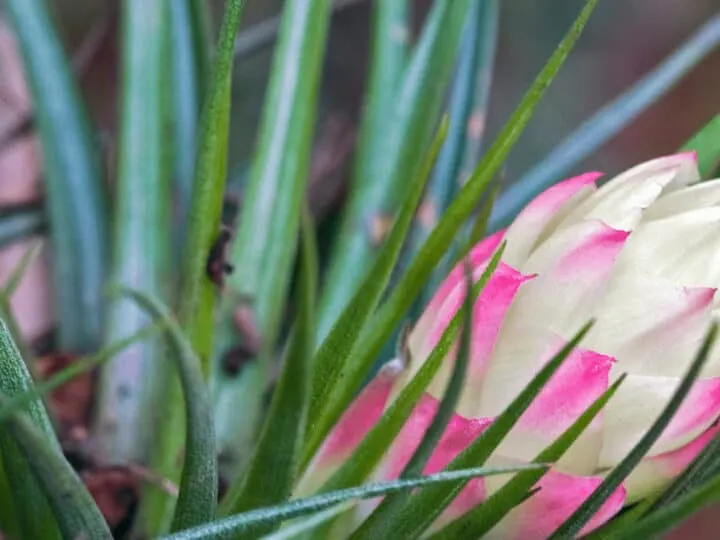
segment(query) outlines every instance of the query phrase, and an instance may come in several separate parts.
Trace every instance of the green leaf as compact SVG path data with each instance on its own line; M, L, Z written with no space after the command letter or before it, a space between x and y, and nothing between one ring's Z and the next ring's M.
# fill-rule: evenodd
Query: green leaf
M16 412L4 421L7 436L11 437L26 460L32 472L25 475L24 483L32 483L33 476L44 493L36 493L35 498L22 502L30 490L14 488L16 510L23 512L37 512L36 519L43 520L32 525L36 535L27 536L23 533L23 538L58 538L55 519L63 538L72 538L113 539L103 516L73 468L60 451L56 443L50 442L46 434L24 413ZM46 497L54 516L41 516L39 511ZM4 405L7 398L5 392L0 392L0 405ZM4 461L6 468L9 462Z
M207 260L218 235L226 173L231 81L233 58L233 46L245 0L228 0L220 34L211 77L201 117L190 217L182 255L178 307L179 322L200 360L203 373L207 374L212 346L214 319L213 312L216 288L207 275ZM170 378L165 399L165 418L160 426L152 462L154 472L172 481L177 481L180 475L178 463L185 436L181 393L175 378ZM153 486L148 486L141 500L140 514L142 533L154 538L168 529L173 512L174 501L167 493Z
M179 240L182 242L191 203L199 118L205 82L208 74L209 46L205 20L206 2L195 0L170 0L168 23L171 43L170 52L170 67L173 92L171 97L173 130L173 185L176 197L176 208L175 221L179 229Z
M319 348L313 361L313 374L312 397L310 413L310 448L315 448L319 442L314 437L314 422L322 416L324 402L340 376L344 362L358 343L363 329L376 308L386 287L399 256L429 175L447 132L448 123L444 121L441 126L425 158L416 178L410 186L401 209L386 241L374 265L363 281Z
M466 481L476 477L506 474L526 470L546 468L545 465L532 464L507 467L482 467L434 474L411 480L399 480L382 483L369 483L364 485L288 502L277 506L262 508L218 520L210 524L162 537L163 540L209 540L232 539L249 535L269 525L275 525L287 520L321 511L347 501L371 498L402 490L450 482Z
M591 328L589 322L543 367L520 393L481 435L476 438L472 443L449 463L445 470L452 471L483 464L495 450L560 366ZM394 516L392 523L394 534L401 538L416 538L425 531L454 499L467 482L459 482L448 486L438 486L427 488L418 493L404 509Z
M608 537L614 540L632 540L644 538L654 538L669 530L708 505L720 501L720 476L719 474L696 489L676 500L630 527L624 529Z
M253 311L267 351L274 349L292 269L301 210L304 203L319 83L330 12L330 0L309 0L302 2L289 2L284 4L282 25L263 111L259 140L249 184L244 195L243 209L231 255L235 270L227 282L238 295L252 299Z
M292 490L298 468L298 460L305 435L310 389L310 371L315 341L315 309L317 281L317 248L315 244L315 234L309 210L306 205L303 212L300 286L298 296L296 321L282 373L248 471L232 485L223 503L223 515L236 514L250 509L259 508L283 501Z
M463 183L477 164L484 135L498 32L499 14L498 0L472 0L449 98L450 132L439 158L422 204L422 218L415 221L407 255L413 255L419 250ZM448 272L454 259L448 254L435 269L416 305L420 308L425 306Z
M11 298L22 280L29 267L39 254L43 242L37 239L25 252L20 260L13 269L0 292L0 317L5 323L16 346L19 350L20 356L25 363L31 374L33 373L34 363L34 357L25 339L11 305Z
M674 86L681 78L705 57L716 49L720 43L720 15L715 15L695 32L691 38L679 47L655 69L646 75L632 87L604 106L569 135L540 162L505 191L499 199L490 222L490 230L497 230L509 224L523 207L538 194L557 181L633 121Z
M463 389L469 361L474 307L476 298L473 292L473 268L466 258L465 263L465 298L461 312L463 321L455 363L448 383L436 412L421 441L399 476L404 479L420 476L423 471L454 413ZM382 538L394 534L391 525L392 519L410 500L411 494L406 491L386 496L371 514L353 534L351 538ZM496 269L505 246L504 243L483 273L478 287L481 291Z
M394 73L386 80L391 69L398 71L399 51L395 50L403 43L390 44L395 28L378 28L372 62L382 62L373 66L369 99L362 128L360 152L356 159L352 187L340 231L335 242L323 293L320 312L320 338L324 336L341 313L363 277L376 259L376 248L383 238L373 236L373 225L393 216L401 203L409 182L417 176L422 156L432 137L458 49L463 26L471 0L439 0L433 4L400 86ZM387 13L387 17L399 20L403 13ZM393 2L385 2L386 6L377 8L389 11ZM381 32L392 32L388 38ZM390 85L380 91L380 85Z
M53 252L55 308L59 316L59 345L62 350L77 353L95 349L101 337L103 304L102 292L107 256L107 229L105 203L103 199L100 164L85 110L67 58L63 50L45 0L9 0L3 4L18 40L26 77L33 101L40 138L45 173Z
M299 519L285 526L281 529L269 535L262 537L262 540L288 540L294 538L303 537L307 538L305 535L315 530L354 507L358 501L348 501L316 513L305 519Z
M23 439L22 426L33 428L33 435L37 443L42 445L55 461L64 459L46 410L38 398L26 403L23 412L18 409L8 418L0 433L0 457L8 484L11 490L16 521L23 538L60 538L60 529L64 534L67 530L62 522L63 518L46 496L51 494L45 491L44 480L41 476L35 476L36 466L30 459L27 440ZM11 396L22 394L32 388L32 379L4 323L0 321L0 406L4 406ZM75 509L68 508L69 513Z
M682 146L681 151L696 151L698 155L698 167L702 178L706 179L710 178L712 174L716 172L720 166L720 114L718 114Z
M526 471L516 475L507 483L489 497L480 505L449 524L432 536L432 540L448 540L467 537L480 538L489 532L508 513L527 498L527 494L546 472L544 471ZM555 441L535 457L534 462L557 462L597 416L615 393L626 376L622 375L596 400Z
M164 298L170 272L170 188L163 154L167 149L164 125L167 104L164 73L167 66L168 6L166 0L127 0L122 3L122 51L120 125L118 148L118 174L114 192L112 281ZM148 340L122 352L101 368L94 420L94 434L101 445L101 451L111 462L146 461L157 426L148 421L148 410L156 410L160 406L163 388L167 377L162 363L156 361L162 350L158 341ZM148 318L141 308L127 298L114 298L108 304L106 318L108 324L103 344L110 344L135 332L147 324Z
M121 287L121 291L134 301L158 323L162 323L167 329L167 342L181 382L186 412L186 435L182 475L171 530L180 530L206 523L214 518L217 500L218 475L212 412L198 357L183 334L179 325L165 306L156 299L142 291Z
M315 444L309 445L308 454L313 453L349 404L364 377L368 373L385 343L404 316L458 232L473 212L490 182L531 117L535 107L577 40L597 1L590 0L535 81L485 157L460 192L413 261L400 282L363 333L363 346L355 349L347 361L323 408L323 416L314 428L312 433Z
M583 503L552 535L552 539L568 538L577 534L593 516L607 499L630 473L645 455L665 429L682 403L697 378L700 371L706 361L717 334L718 326L714 322L696 356L675 392L655 422L620 463L607 475L603 481Z

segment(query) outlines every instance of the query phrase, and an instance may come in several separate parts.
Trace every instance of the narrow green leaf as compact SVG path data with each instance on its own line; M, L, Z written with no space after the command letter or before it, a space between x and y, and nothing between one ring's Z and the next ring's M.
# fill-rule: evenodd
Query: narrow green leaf
M309 210L305 205L303 213L301 252L301 269L298 304L295 326L285 360L285 364L251 463L248 471L232 485L223 503L223 515L233 514L278 503L287 498L292 489L298 469L298 460L305 435L310 389L310 372L315 340L315 310L317 279L317 248L315 244L315 234Z
M446 470L456 470L483 464L495 450L560 366L591 328L591 323L588 323L543 367L520 393L483 433L446 466ZM394 534L401 538L416 538L425 531L454 499L467 482L459 482L448 486L435 486L423 490L413 497L412 502L393 518Z
M469 261L465 259L465 297L461 311L463 320L456 359L450 378L436 412L420 443L401 473L399 477L405 479L420 476L423 471L454 413L462 392L466 376L469 360L475 297L473 293L473 270ZM353 539L367 539L388 537L393 534L391 523L393 518L410 500L411 494L406 491L386 496L372 513L352 535ZM485 284L491 277L499 262L504 246L504 244L486 269L481 278L482 283L479 288L483 289Z
M304 203L321 68L324 55L330 10L330 0L308 0L303 2L289 2L284 4L282 25L263 111L258 147L249 184L245 193L242 213L231 255L235 270L228 280L229 284L238 295L252 299L253 311L266 349L274 348L292 269L301 210Z
M468 537L481 538L491 530L497 523L526 498L527 494L546 472L544 471L527 471L518 474L480 505L449 524L432 536L432 540L448 540ZM533 462L554 462L558 461L601 411L617 390L626 376L622 375L596 400L549 446L536 456Z
M716 14L699 28L691 38L678 48L656 68L645 76L632 87L607 104L570 134L539 163L505 191L499 199L490 222L490 230L497 230L507 225L532 198L560 179L576 165L618 133L667 92L689 71L720 44L720 14Z
M706 179L710 178L712 174L716 172L720 166L720 113L709 122L689 139L682 147L680 151L696 151L698 155L698 167L702 178Z
M720 474L691 492L681 497L630 527L624 529L609 537L615 540L632 540L646 538L655 538L691 516L705 506L720 501Z
M38 205L34 204L15 208L7 209L0 211L0 248L10 245L20 240L39 234L44 233L46 229L46 221L44 213Z
M415 221L407 255L414 255L422 246L440 217L451 203L458 190L477 164L484 134L498 31L499 13L498 0L473 0L466 24L449 100L450 122L450 132L440 156L423 201L421 217ZM416 305L420 309L425 306L449 270L454 258L448 253L435 269Z
M569 32L561 42L484 158L433 231L388 299L382 306L363 334L363 346L355 349L343 366L341 376L333 388L323 409L323 416L313 430L313 444L309 445L308 453L313 454L347 407L365 376L371 368L384 344L405 315L433 270L458 232L473 212L490 182L531 117L535 107L577 40L598 0L589 0Z
M216 509L218 480L213 419L209 399L200 366L200 362L178 324L164 305L153 297L141 291L122 287L121 291L135 302L160 324L167 328L167 342L181 382L186 412L186 436L182 474L172 526L172 530L180 530L206 523L214 518Z
M0 292L0 317L5 323L16 346L19 350L21 357L31 374L33 374L34 362L34 357L27 343L12 309L11 302L12 296L16 290L29 267L39 254L42 245L42 241L35 241L26 251L20 260L13 269Z
M297 521L287 525L274 533L262 537L262 540L289 540L293 538L308 538L305 535L315 530L354 507L358 501L347 501L314 514L307 518L297 520Z
M180 322L202 364L204 374L208 372L212 347L213 323L213 310L216 288L207 274L207 260L218 235L222 209L222 202L226 176L233 59L233 44L240 22L245 0L228 0L220 34L208 92L203 107L199 131L198 148L192 192L192 202L189 212L189 223L183 251L178 313Z
M530 464L510 467L485 467L438 473L411 480L399 480L382 483L369 483L364 485L288 502L280 505L258 509L218 520L210 524L162 537L162 540L217 540L243 537L269 525L275 525L287 520L318 512L347 501L371 498L402 490L450 482L466 481L476 477L506 474L526 470L546 468L545 465Z
M6 280L2 289L2 295L8 299L13 295L26 273L29 267L36 259L42 247L43 243L40 239L32 242L14 268L9 276Z
M220 34L208 90L204 101L199 130L198 147L188 228L184 240L177 311L180 324L200 360L203 373L208 374L214 329L214 302L217 291L207 274L207 262L219 230L226 173L230 104L231 78L233 62L233 46L245 0L228 0ZM175 377L168 379L164 422L159 426L152 462L154 472L172 481L177 481L180 476L179 461L185 437L182 401L182 396ZM141 500L140 519L141 534L155 537L165 532L170 525L175 501L165 492L154 486L148 486Z
M22 536L26 538L58 538L53 522L55 519L63 538L72 538L113 539L104 518L80 479L70 464L61 453L56 442L49 441L47 436L25 413L17 412L5 420L4 427L8 436L12 438L33 472L25 475L25 483L32 483L33 475L44 493L36 493L36 498L16 505L16 509L22 511L37 511L37 507L41 507L46 497L54 516L35 517L46 521L33 524L38 536ZM5 392L0 392L0 405L4 405L7 398ZM14 487L13 494L20 496L21 491ZM4 461L6 468L8 463Z
M360 339L362 330L376 308L386 287L399 256L426 183L446 134L448 125L446 120L441 125L416 177L410 186L402 207L391 229L390 233L373 266L319 348L313 361L313 376L312 397L310 413L310 439L313 440L314 421L321 416L323 404L341 372L343 363ZM311 447L315 446L317 442L311 442Z
M568 538L577 534L599 509L606 500L632 471L645 455L665 429L689 392L707 358L717 335L718 327L714 322L695 358L672 397L655 422L622 461L607 475L603 481L583 503L552 535L552 539Z
M102 329L103 298L102 293L107 255L107 214L103 198L100 166L87 117L69 62L63 50L45 0L9 0L3 5L18 39L21 54L34 105L43 155L54 262L55 307L59 316L59 345L61 349L78 353L94 349L99 343Z
M164 122L166 105L163 73L166 67L166 48L168 36L168 5L166 0L127 0L121 3L122 52L120 128L118 152L118 172L114 200L113 258L111 272L113 281L164 298L170 270L170 194L168 172L163 163L165 144ZM111 462L145 461L152 446L152 437L157 427L148 421L148 412L160 406L166 376L163 364L157 361L161 348L159 341L147 340L123 351L101 368L94 421L94 434L102 446L102 452ZM103 340L106 345L132 334L147 324L148 318L141 308L127 298L114 298L108 304L106 317L108 324Z
M58 524L43 492L41 485L33 475L32 464L28 463L23 446L8 428L0 430L0 458L12 497L16 521L23 538L59 538ZM4 322L0 321L0 391L2 395L1 406L12 396L23 394L33 387L31 376ZM38 434L55 454L61 455L60 445L55 436L51 422L42 401L36 398L27 402L24 407L29 419L38 429Z
M163 326L148 326L134 334L108 346L95 354L79 358L63 369L50 377L37 383L23 391L13 395L9 395L0 409L0 422L5 421L9 417L39 398L43 398L56 389L78 376L89 371L113 357L119 352L125 348L154 335L163 330Z
M170 52L170 66L173 91L172 95L173 147L173 184L177 209L174 217L179 230L179 239L182 243L191 203L195 165L198 125L204 87L208 61L207 38L204 34L205 24L202 19L205 10L204 3L197 0L170 0L168 23L171 43Z
M392 124L398 94L406 67L409 30L408 20L409 16L408 0L397 0L392 2L372 0L371 45L369 56L369 72L352 171L351 185L346 206L348 214L352 211L364 221L374 212L384 207L391 212L395 209L387 201L388 194L382 185L385 180L371 173L383 159L387 159L386 135ZM341 305L335 308L329 305L332 301L326 285L322 301L318 333L319 340L324 340L341 314ZM337 240L335 249L347 250L352 248L342 234ZM364 275L363 269L358 269L355 279L359 281ZM350 301L350 296L344 291L335 292ZM357 234L352 239L357 242L366 241Z
M395 83L395 78L384 80L386 65L392 59L373 57L373 61L383 62L374 68L371 91L363 127L367 131L361 134L361 152L356 159L350 198L346 206L340 231L335 240L333 254L324 286L320 312L320 333L321 339L337 319L366 272L376 259L376 249L383 238L373 233L373 224L381 223L396 212L409 183L417 174L423 153L429 144L438 119L442 102L459 46L465 19L469 10L470 0L437 0L428 14L423 31L399 87L389 87L380 91L378 86ZM403 44L380 46L381 36L378 32L375 51L379 56ZM392 108L388 104L388 92L392 93ZM390 11L390 4L383 8ZM387 27L385 31L396 32Z

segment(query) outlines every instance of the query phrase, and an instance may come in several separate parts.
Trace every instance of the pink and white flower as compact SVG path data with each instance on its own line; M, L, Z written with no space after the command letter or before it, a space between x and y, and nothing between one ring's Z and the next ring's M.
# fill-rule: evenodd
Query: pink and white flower
M623 173L597 188L598 173L589 173L560 182L537 197L506 230L490 235L469 253L475 280L479 278L501 241L507 241L502 261L474 305L471 352L466 384L453 417L424 472L438 472L488 426L551 357L592 317L598 322L549 383L491 458L490 463L530 461L559 435L623 372L629 375L605 409L540 483L541 490L509 514L492 532L499 538L543 539L562 523L601 482L603 473L618 463L649 428L676 388L718 311L720 276L720 180L699 183L695 154L686 153L648 161ZM458 266L447 277L408 337L409 363L400 370L396 361L383 370L353 403L322 447L310 470L316 480L327 477L352 451L400 389L420 368L465 298L464 270ZM716 432L715 422L720 414L720 351L715 351L683 406L640 465L605 504L583 531L590 531L615 515L623 506L665 487L702 449ZM418 445L434 414L452 368L452 352L376 471L376 479L395 479ZM434 525L440 527L480 503L508 479L500 477L472 480Z

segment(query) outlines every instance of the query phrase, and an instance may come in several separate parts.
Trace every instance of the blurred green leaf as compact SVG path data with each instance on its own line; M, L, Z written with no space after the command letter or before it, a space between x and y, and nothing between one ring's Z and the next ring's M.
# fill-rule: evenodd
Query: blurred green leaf
M706 179L710 178L712 174L716 172L720 166L720 114L718 114L682 146L681 151L696 151L698 155L698 167L702 178Z
M667 92L691 69L720 44L720 14L717 14L704 24L691 38L678 48L656 68L614 100L604 106L594 115L569 135L538 164L504 192L496 204L489 228L493 231L506 226L532 198L554 183L558 181L579 162L588 156L634 120L640 114Z
M45 0L9 0L4 3L5 11L17 36L24 67L35 109L44 163L54 262L55 309L59 315L59 345L62 350L78 353L93 349L99 344L104 310L102 293L107 257L107 229L105 204L102 191L101 172L97 152L78 89L48 10Z
M167 343L180 378L186 412L186 436L182 474L172 526L172 530L180 530L206 523L214 518L217 501L218 478L214 431L211 408L199 361L191 346L183 334L181 329L167 308L155 298L141 291L122 287L121 291L135 302L160 324L167 328Z
M208 90L204 101L199 131L198 150L188 228L182 253L178 307L179 322L199 359L203 373L208 373L214 328L214 302L218 290L207 274L208 258L218 237L227 164L228 129L231 100L230 96L233 59L233 46L245 0L228 0L222 25ZM158 433L152 463L154 472L171 481L177 481L180 475L178 464L185 438L182 399L176 378L172 377L167 382L168 388L165 397L165 416ZM154 486L148 486L142 498L140 510L142 533L150 537L158 536L170 526L175 501L166 493Z
M165 298L170 274L170 194L168 172L163 161L166 148L164 126L167 110L167 81L163 75L167 67L168 5L166 0L124 0L122 4L122 49L120 127L118 147L118 175L114 192L112 281ZM104 454L111 462L147 461L157 427L148 418L148 412L160 406L166 375L163 363L156 361L162 350L158 341L147 340L124 350L101 368L93 429ZM148 317L139 306L127 298L115 298L108 302L106 318L108 324L104 339L106 345L132 334L148 323Z
M454 366L441 400L432 420L423 437L399 477L405 479L420 476L428 462L454 414L462 392L469 362L475 297L473 289L474 278L471 263L466 259L464 268L465 272L465 299L461 310L463 322ZM411 494L408 491L387 495L371 514L353 534L351 538L359 539L366 538L382 538L394 534L391 525L393 518L410 500ZM489 263L479 280L478 289L481 291L492 276L499 263L505 247L504 243Z
M34 364L32 352L28 346L11 306L11 299L29 267L39 254L42 244L42 240L35 240L27 249L8 277L4 285L0 291L0 317L5 323L15 344L19 351L21 357L30 373L33 373Z
M642 459L665 429L684 400L698 376L709 355L712 346L716 338L718 329L717 323L713 323L696 356L670 400L657 419L635 446L615 468L609 472L603 481L583 503L552 535L551 539L558 539L572 537L578 533L600 508L603 504Z
M63 532L67 531L62 523L63 517L57 514L57 510L47 498L43 478L35 475L36 465L29 461L27 442L23 438L22 427L18 427L17 423L34 428L34 436L56 460L63 459L59 443L56 438L46 410L41 400L37 398L26 403L22 410L16 409L13 416L8 417L0 432L0 458L12 497L15 517L22 538L60 538L59 524ZM15 345L5 324L0 320L0 406L4 406L10 396L21 394L31 389L33 385L31 377L19 352Z
M467 480L477 477L504 474L526 470L547 468L543 465L531 464L506 467L482 467L434 474L411 480L399 480L383 483L369 483L362 486L331 492L316 496L292 501L276 506L262 508L218 520L210 524L162 537L162 540L213 540L242 538L268 526L278 524L287 520L321 511L346 501L371 498L402 490L437 484Z
M252 173L243 202L243 208L231 257L235 270L228 281L236 295L251 299L253 311L267 354L274 349L294 259L301 207L304 203L321 68L324 55L330 8L330 0L309 0L304 2L285 2L281 29L264 107L258 145L254 160Z
M172 112L172 137L174 162L173 171L173 183L176 199L175 221L177 225L180 243L182 244L191 202L195 164L199 116L208 73L209 51L210 47L206 17L207 2L200 0L170 0L169 4L170 62L171 79L173 91L171 96Z
M498 32L499 14L498 0L473 0L466 24L449 100L450 120L450 131L439 158L422 204L422 211L415 223L406 254L413 255L421 248L439 218L450 204L466 177L470 175L477 164L484 135ZM420 310L427 304L453 263L453 258L449 252L434 271L416 305Z
M386 287L401 250L423 192L425 185L447 132L448 122L444 121L441 126L416 176L410 185L399 213L381 250L374 264L327 336L323 341L313 360L313 379L310 414L309 447L315 449L321 441L314 433L315 422L322 416L324 403L328 395L342 373L343 365L361 337L361 332L377 306Z
M322 294L319 335L322 339L343 310L361 280L376 258L376 250L384 238L382 223L395 214L409 183L417 176L422 156L430 141L438 120L443 98L458 49L464 21L469 10L470 0L437 0L429 13L421 36L400 83L396 81L400 53L395 28L391 28L392 20L400 19L400 5L390 14L392 1L376 7L384 12L376 21L384 25L376 29L373 62L380 62L373 67L369 99L361 129L359 153L356 158L352 186L340 231L336 239Z
M541 369L521 392L493 422L489 427L447 465L445 470L450 471L481 465L488 459L550 379L591 328L589 322ZM392 533L402 538L416 538L425 531L455 498L467 482L463 481L447 486L438 486L426 488L414 496L409 504L394 516L391 524L394 528Z
M309 210L306 205L303 210L301 234L301 270L295 324L281 376L273 397L267 417L248 471L236 480L229 490L223 502L222 513L228 515L279 503L286 499L291 491L298 471L298 460L305 435L310 391L310 372L315 340L315 310L318 266L313 224Z
M488 185L518 138L548 86L558 71L580 35L597 1L590 0L535 81L487 154L446 212L410 265L403 277L363 333L363 346L356 348L344 364L341 376L333 387L323 410L323 417L313 429L314 445L309 445L308 454L313 453L349 404L359 386L359 382L368 373L385 343L407 312L434 268L480 201Z
M547 471L526 471L516 475L481 504L446 526L430 538L434 540L449 540L467 537L481 538L486 534L504 517L515 507L526 499L528 493ZM615 393L624 379L624 375L616 380L605 392L588 407L586 411L549 446L536 456L533 462L542 463L557 462L597 416Z

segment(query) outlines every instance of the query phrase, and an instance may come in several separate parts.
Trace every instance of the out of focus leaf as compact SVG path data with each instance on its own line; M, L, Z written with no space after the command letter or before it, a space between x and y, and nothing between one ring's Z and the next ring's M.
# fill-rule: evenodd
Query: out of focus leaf
M698 167L702 178L707 179L720 168L720 114L718 114L708 123L688 140L681 149L681 151L693 151L697 152L698 158Z
M59 344L61 349L77 353L95 349L101 339L103 304L102 291L107 260L107 214L103 197L100 165L86 113L68 60L63 50L45 0L7 0L4 7L19 41L21 54L35 109L44 163L54 262L55 307L59 315Z

